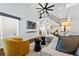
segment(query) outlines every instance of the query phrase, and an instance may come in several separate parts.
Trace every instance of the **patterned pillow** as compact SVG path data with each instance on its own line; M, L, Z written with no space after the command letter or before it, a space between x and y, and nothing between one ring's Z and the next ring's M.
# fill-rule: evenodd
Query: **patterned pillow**
M58 42L56 48L57 51L59 51L63 52L64 50L63 43L60 37L59 36Z

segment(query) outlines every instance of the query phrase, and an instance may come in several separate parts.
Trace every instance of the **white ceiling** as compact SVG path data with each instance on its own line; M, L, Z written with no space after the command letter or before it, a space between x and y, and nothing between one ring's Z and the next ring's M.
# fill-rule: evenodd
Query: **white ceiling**
M54 15L60 18L65 18L66 16L67 9L71 7L71 6L78 5L74 3L70 4L72 3L50 3L47 5L49 6L54 4L55 6L50 9L53 9L55 11L49 11L49 13ZM29 4L24 4L32 8L34 9L32 10L35 10L38 14L39 9L38 11L36 8L40 8L41 7L37 4L39 3L27 3ZM40 3L44 6L46 4L44 3Z
M25 17L27 18L28 17L29 18L29 15L33 19L33 17L35 18L37 17L38 18L39 17L39 13L38 13L39 10L35 9L41 7L38 5L38 3L2 3L2 4L0 3L0 13L2 11L2 12L10 13L17 16L16 16ZM54 9L54 11L50 11L49 13L50 13L58 17L61 19L61 18L65 18L66 17L66 13L68 8L70 8L71 6L77 5L73 3L72 5L71 3L49 3L48 6L55 4L55 6L51 8ZM42 3L42 5L45 5L45 3ZM24 15L24 16L21 16ZM31 15L33 15L31 16ZM16 14L17 13L17 14ZM38 16L37 15L38 15ZM33 17L32 16L33 16ZM35 17L34 16L35 16ZM36 20L37 20L37 19Z
M55 6L51 8L55 10L54 11L50 11L48 12L60 18L64 18L66 15L65 16L67 9L68 8L77 4L72 3L74 4L66 3L49 3L48 6L55 4ZM32 9L32 11L36 12L34 13L38 13L38 11L40 11L35 8L39 8L41 7L37 4L39 3L4 3L0 4L0 6L4 6L2 5L7 6L14 7L15 5L15 8L21 8L19 7L26 8L27 8L27 7ZM45 4L46 3L42 3L43 7ZM27 11L27 10L26 9L26 11Z
M50 9L54 9L54 11L49 11L49 13L54 15L61 19L61 18L65 18L69 15L67 15L68 9L70 9L70 7L77 5L77 3L49 3L48 6L53 5L54 4L55 6ZM26 5L28 7L33 8L31 9L35 11L33 12L37 12L39 15L38 11L40 11L35 8L39 8L41 7L37 4L39 3L29 3L27 4L23 4ZM40 3L44 6L46 4L44 3Z

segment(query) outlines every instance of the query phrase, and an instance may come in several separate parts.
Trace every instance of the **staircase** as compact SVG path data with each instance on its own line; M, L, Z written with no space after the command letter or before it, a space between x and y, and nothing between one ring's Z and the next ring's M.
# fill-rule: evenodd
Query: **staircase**
M47 14L47 17L54 21L58 24L60 25L60 18L56 17L56 16L51 14Z
M53 30L53 33L55 33L58 29L58 27L59 27L61 23L60 22L60 18L56 17L56 16L51 14L47 14L47 17L58 24L58 26L54 26L53 26L55 30ZM53 35L54 35L55 34L53 34ZM57 33L57 35L58 35L58 34Z
M52 28L53 31L51 32L54 32L59 29L59 27L61 23L61 21L59 20L62 20L54 15L48 13L46 14L42 14L42 18L48 18L54 22L56 23L54 24L53 22L53 30Z

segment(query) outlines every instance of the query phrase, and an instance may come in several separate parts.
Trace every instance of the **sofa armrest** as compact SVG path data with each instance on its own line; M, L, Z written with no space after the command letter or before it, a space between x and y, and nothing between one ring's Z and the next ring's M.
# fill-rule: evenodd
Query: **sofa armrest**
M60 52L50 48L46 47L44 47L41 51L41 55L47 56L45 55L52 56L74 56L72 55Z

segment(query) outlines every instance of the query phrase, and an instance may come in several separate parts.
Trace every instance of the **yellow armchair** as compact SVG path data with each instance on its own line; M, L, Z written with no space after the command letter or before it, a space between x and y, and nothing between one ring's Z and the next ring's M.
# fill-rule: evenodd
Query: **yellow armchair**
M29 51L29 43L31 42L27 41L18 40L19 38L18 39L12 38L6 38L8 39L3 39L3 46L4 52L6 56L20 56L27 55Z

